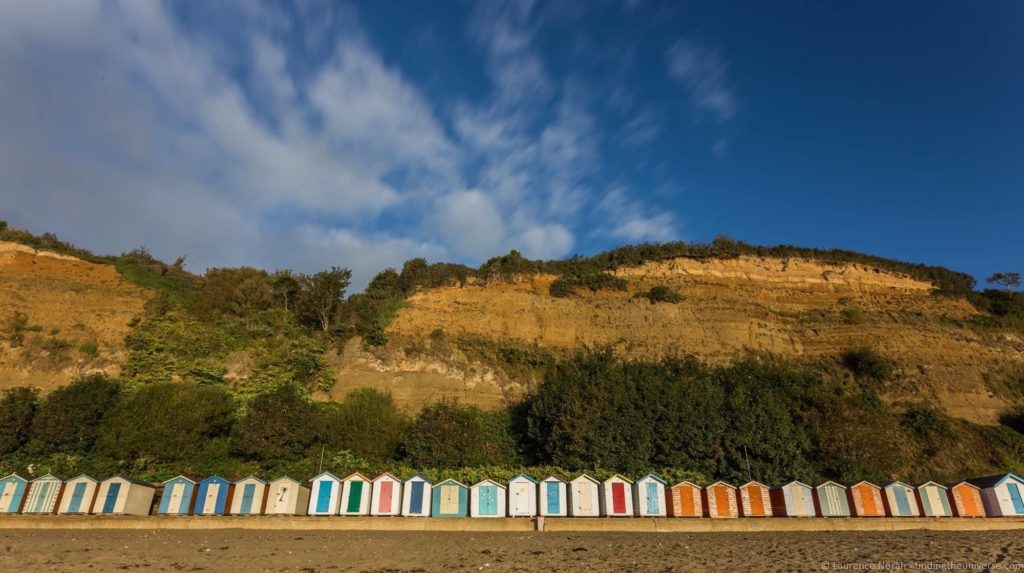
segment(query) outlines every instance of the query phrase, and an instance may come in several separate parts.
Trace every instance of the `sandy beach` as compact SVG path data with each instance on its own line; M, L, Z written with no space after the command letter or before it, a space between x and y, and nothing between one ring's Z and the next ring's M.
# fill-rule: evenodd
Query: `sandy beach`
M953 532L914 531L896 532L650 533L551 533L252 531L1 530L0 535L0 571L95 571L332 572L390 572L480 571L495 572L570 571L746 571L901 570L906 571L981 570L986 563L994 570L1024 570L1024 534L1014 531Z

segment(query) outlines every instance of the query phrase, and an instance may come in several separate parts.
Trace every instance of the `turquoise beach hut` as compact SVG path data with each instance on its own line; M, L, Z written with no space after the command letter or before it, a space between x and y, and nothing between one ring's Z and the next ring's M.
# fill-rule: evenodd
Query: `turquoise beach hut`
M12 474L0 479L0 514L15 514L21 511L28 483L27 480L15 474Z
M433 486L431 516L442 518L458 518L467 517L469 510L469 487L453 479L447 479Z

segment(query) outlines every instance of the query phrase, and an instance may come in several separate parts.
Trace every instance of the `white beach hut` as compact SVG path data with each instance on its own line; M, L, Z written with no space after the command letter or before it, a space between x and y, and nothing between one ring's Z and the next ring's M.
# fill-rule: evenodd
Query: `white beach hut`
M47 514L54 513L59 499L63 490L63 480L51 474L46 474L29 482L28 490L22 513L27 514Z
M372 482L372 491L370 507L370 514L376 516L395 516L401 514L402 504L402 481L392 474L385 472L376 477Z
M635 516L634 510L632 490L633 481L617 474L602 482L600 503L602 516L618 517Z
M402 508L401 515L411 517L428 517L431 515L432 503L432 482L428 480L420 474L416 474L404 482L402 496Z
M568 516L568 510L567 483L556 476L549 476L540 482L538 489L538 511L541 516Z
M267 487L267 494L265 508L265 515L306 515L308 510L310 498L310 488L297 480L287 476L283 476L270 482Z
M508 515L512 517L534 517L537 513L537 481L530 476L522 473L513 477L508 483Z
M663 517L667 515L666 491L667 481L652 473L645 476L636 482L633 489L634 505L639 516L644 517Z
M920 516L920 511L917 500L915 488L911 485L898 480L888 484L883 487L884 494L883 499L886 511L890 517L916 517Z
M337 515L341 496L341 479L330 472L324 472L310 480L311 486L311 494L308 507L308 514L314 516L328 516Z
M487 479L473 485L470 489L470 517L497 518L506 516L506 487L493 480Z
M57 508L57 514L87 514L91 512L98 489L99 481L87 475L83 474L65 482L64 487L65 492L62 496Z
M598 480L586 474L582 474L570 482L568 490L569 498L568 508L570 517L600 517L600 497L601 484Z
M929 481L916 487L916 502L920 505L923 515L927 517L953 517L953 512L949 502L949 492L947 487L934 481Z
M267 482L251 475L234 483L233 492L229 509L230 515L239 515L254 516L262 514L267 492Z
M94 514L117 515L131 515L146 516L150 513L157 488L152 484L119 476L115 476L100 482L92 510Z
M372 484L368 477L359 472L355 472L342 480L342 496L339 509L339 514L351 516L366 515L369 513L370 499L372 492Z

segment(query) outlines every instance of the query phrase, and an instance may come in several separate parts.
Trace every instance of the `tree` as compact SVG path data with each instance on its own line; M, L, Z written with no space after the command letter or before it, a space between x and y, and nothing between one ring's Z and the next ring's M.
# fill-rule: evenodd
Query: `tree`
M869 347L860 347L847 351L842 358L843 364L857 377L881 382L886 380L892 375L893 365L889 359Z
M497 418L490 418L491 414L483 412L475 407L462 405L456 399L446 399L424 407L409 428L404 442L406 462L414 466L448 468L494 465L513 466L519 464L510 432L510 423L505 412Z
M109 456L129 461L145 458L160 462L177 461L201 451L213 439L226 437L233 421L236 405L228 390L221 385L201 384L190 382L156 382L143 385L122 396L103 421L97 446L99 452Z
M4 220L0 219L0 232L5 232L8 228L8 223Z
M997 272L988 277L985 281L989 284L993 284L1000 285L1005 292L1009 293L1020 287L1022 283L1021 274L1018 272Z
M362 388L351 391L342 403L328 404L323 407L321 435L324 442L329 448L337 450L348 450L367 460L380 461L391 459L395 454L409 422L405 415L399 410L391 394L370 388Z
M15 452L27 443L30 437L31 426L38 407L38 390L22 387L7 389L0 400L0 456Z
M300 280L300 289L297 301L297 307L300 313L315 322L325 335L330 332L331 322L337 311L344 297L345 292L350 283L351 271L345 268L333 267L328 271L323 271L310 276L303 276Z
M316 439L318 428L317 408L296 384L284 384L253 399L242 418L232 430L230 450L256 460L283 460L292 459L302 454Z
M100 423L111 404L115 402L120 391L120 383L101 374L94 374L80 378L69 385L56 390L43 401L32 423L31 436L31 447L37 451L50 452L89 453L98 438Z
M293 306L300 289L300 283L298 278L293 274L291 270L286 269L276 271L272 276L272 290L274 298L281 303L285 312L289 313Z
M203 279L202 284L192 301L192 307L200 316L212 313L231 315L241 317L253 311L269 308L273 302L273 281L266 271L249 267L239 268L219 268L209 269Z

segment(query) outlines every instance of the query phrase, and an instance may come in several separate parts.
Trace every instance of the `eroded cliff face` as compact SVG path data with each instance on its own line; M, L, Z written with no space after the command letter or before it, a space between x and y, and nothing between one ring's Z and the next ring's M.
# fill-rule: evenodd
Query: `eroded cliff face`
M20 244L0 242L0 388L31 386L47 390L69 383L77 376L97 371L117 375L125 356L124 339L134 318L140 315L147 296L145 291L123 281L114 266L87 262L73 257L33 249ZM16 347L10 345L10 317L16 312L24 313L28 318L23 345Z
M741 257L711 260L680 259L619 270L617 274L629 280L628 292L602 292L560 300L546 294L554 276L533 276L516 283L474 283L464 286L429 290L414 295L387 331L397 342L421 339L440 329L448 336L480 338L566 351L584 347L610 347L626 358L659 358L667 355L693 354L713 363L724 363L756 350L809 361L834 357L851 348L869 345L898 362L898 373L883 391L889 401L927 402L938 406L951 415L990 424L1016 403L1016 397L993 392L993 381L1024 364L1024 342L1014 335L982 332L955 326L976 312L966 301L933 296L928 283L858 265L830 265L811 261ZM668 285L684 297L679 304L653 303L632 296L657 285Z

